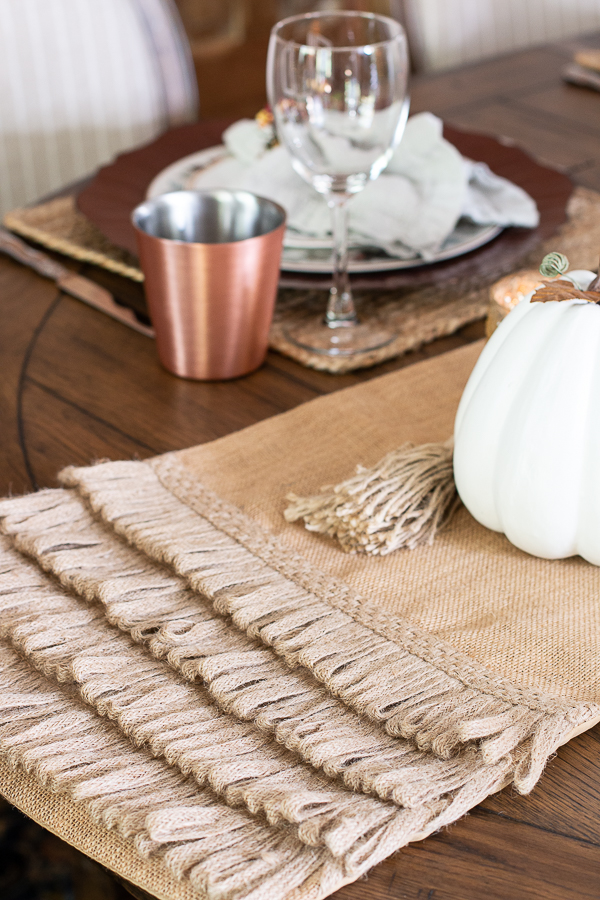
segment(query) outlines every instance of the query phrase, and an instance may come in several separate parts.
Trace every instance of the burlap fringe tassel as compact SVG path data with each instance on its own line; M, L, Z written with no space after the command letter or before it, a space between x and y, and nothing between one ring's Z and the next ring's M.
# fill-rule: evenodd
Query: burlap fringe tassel
M292 493L285 498L291 502L283 513L287 521L292 522L302 519L307 530L327 535L337 540L345 552L385 555L401 548L413 549L421 544L431 544L437 532L451 517L459 502L453 477L453 439L443 443L430 443L418 446L408 443L386 455L379 463L368 469L359 465L355 476L333 487L323 488L320 493L309 497L299 497Z
M76 487L108 525L145 554L175 571L240 629L275 650L291 667L304 666L333 694L365 718L383 727L391 736L401 736L446 760L469 745L478 749L486 765L494 765L509 754L515 753L514 784L518 791L529 792L538 779L550 754L583 722L599 714L590 704L571 704L531 691L521 690L491 676L472 662L461 669L452 653L436 646L433 650L409 627L405 628L409 650L361 623L339 607L351 606L343 589L338 598L328 582L322 599L318 596L319 573L314 574L314 594L255 557L243 544L245 516L217 501L200 516L171 492L179 474L169 458L163 456L153 463L112 463L64 472L63 479ZM284 705L287 699L269 662L256 656L250 665L255 678L265 674L264 695L266 705L273 696ZM240 687L247 683L249 671L228 672L229 679L239 678ZM236 539L213 524L215 520L228 525ZM168 477L172 475L168 491L158 479Z

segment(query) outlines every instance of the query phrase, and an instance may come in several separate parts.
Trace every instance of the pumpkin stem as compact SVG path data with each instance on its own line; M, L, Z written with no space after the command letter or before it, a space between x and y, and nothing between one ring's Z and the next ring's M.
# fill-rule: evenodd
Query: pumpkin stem
M539 268L540 273L545 277L554 278L567 272L569 265L568 259L565 255L558 252L551 252L544 257Z
M569 267L569 261L565 255L555 251L548 254L544 257L539 268L540 273L545 277L556 279L557 277L566 273ZM553 286L546 281L546 288L536 291L532 300L555 300L570 299L565 296L557 296L564 281L554 282L554 289L546 290ZM589 296L589 292L600 295L600 266L599 264L598 273L584 292L573 293L573 297L581 297L600 305L600 296L596 299Z
M594 279L590 284L587 289L589 291L600 292L600 267L599 265L598 273ZM600 303L600 299L596 303Z

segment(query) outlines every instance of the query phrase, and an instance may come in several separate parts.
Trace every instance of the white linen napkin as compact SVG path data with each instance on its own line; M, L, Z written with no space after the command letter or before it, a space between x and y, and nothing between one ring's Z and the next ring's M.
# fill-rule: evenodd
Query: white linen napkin
M391 255L406 258L416 254L426 259L435 255L463 215L479 224L515 225L532 228L538 224L539 216L535 202L526 192L509 181L496 175L484 164L464 159L455 147L443 138L441 120L430 113L422 113L409 118L402 140L385 171L352 199L349 206L351 239L356 245L381 247ZM226 188L249 190L280 203L287 210L289 230L299 235L326 239L330 234L330 214L324 199L294 171L285 146L267 147L273 134L253 120L240 120L224 132L223 140L231 155L195 174L189 186L198 189Z

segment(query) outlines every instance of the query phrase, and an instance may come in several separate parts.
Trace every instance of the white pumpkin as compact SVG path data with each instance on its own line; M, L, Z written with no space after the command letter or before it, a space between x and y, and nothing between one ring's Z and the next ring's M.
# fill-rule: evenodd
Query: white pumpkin
M504 319L483 350L463 393L455 421L454 476L460 497L475 519L490 529L501 532L517 547L541 558L563 558L578 554L595 565L600 565L600 305L579 299L532 303L530 294ZM566 276L584 291L595 276L590 272L578 271Z

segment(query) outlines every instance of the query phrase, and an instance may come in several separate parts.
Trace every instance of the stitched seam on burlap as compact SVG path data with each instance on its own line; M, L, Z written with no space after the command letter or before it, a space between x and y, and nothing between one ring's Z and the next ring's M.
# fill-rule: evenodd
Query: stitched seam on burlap
M441 673L477 690L511 704L526 706L552 715L560 711L572 718L574 725L597 715L600 708L593 704L580 703L575 705L540 692L527 690L491 673L482 666L431 635L388 615L361 597L342 581L321 572L297 554L288 550L235 507L205 488L178 461L175 454L167 454L149 462L109 463L82 469L66 469L61 475L62 482L77 488L97 513L106 518L101 491L112 482L123 490L128 481L135 495L137 481L147 482L151 472L161 493L160 503L169 502L176 515L179 503L262 561L257 544L267 557L266 566L277 573L272 556L282 568L288 565L294 570L283 577L312 594L333 609L338 609L370 633L382 636L402 650L425 662ZM130 527L122 524L121 519L126 517L125 509L121 517L107 521L130 542L137 543ZM160 562L178 570L173 561L146 543L142 549ZM163 512L161 521L155 530L167 537L165 530L168 526ZM303 583L305 569L311 581L308 588ZM325 585L325 592L318 587L322 581ZM144 492L149 493L151 489L148 482ZM443 666L448 659L452 667Z
M434 638L419 628L390 615L376 607L343 581L322 571L270 534L236 507L206 488L179 462L174 454L167 454L142 464L151 466L166 489L200 516L206 518L219 530L223 531L274 569L321 600L334 606L374 633L400 645L404 649L464 684L508 702L551 713L576 707L585 714L588 709L591 715L597 714L600 708L593 704L575 704L555 698L540 691L518 687L507 680L490 672L440 639Z

